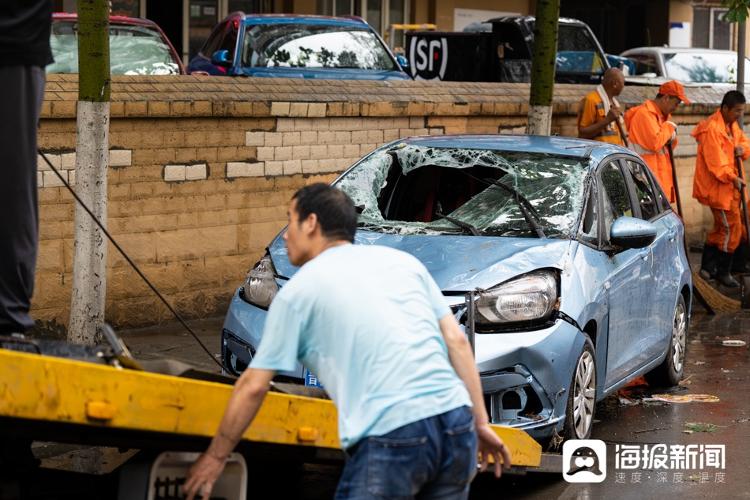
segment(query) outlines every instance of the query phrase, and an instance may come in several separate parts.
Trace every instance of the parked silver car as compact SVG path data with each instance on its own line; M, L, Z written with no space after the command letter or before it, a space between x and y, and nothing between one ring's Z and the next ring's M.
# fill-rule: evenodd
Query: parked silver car
M712 86L732 85L736 83L737 71L737 53L733 51L699 48L642 47L626 50L620 55L635 62L635 71L626 77L628 83L658 84L668 80L677 80L686 84L706 84ZM750 76L750 60L745 59L745 74Z
M691 277L683 244L684 228L645 164L629 150L604 143L559 137L495 136L437 136L402 139L379 148L348 170L333 184L351 197L360 211L356 245L384 245L411 253L427 267L473 344L485 399L491 422L520 428L542 442L559 433L568 438L588 438L594 421L595 403L642 374L658 385L676 385L682 376L691 302ZM281 232L269 245L267 254L253 267L233 297L222 331L222 360L226 371L238 375L252 360L261 339L267 309L280 287L297 271L288 258ZM283 375L314 386L309 372L303 366Z

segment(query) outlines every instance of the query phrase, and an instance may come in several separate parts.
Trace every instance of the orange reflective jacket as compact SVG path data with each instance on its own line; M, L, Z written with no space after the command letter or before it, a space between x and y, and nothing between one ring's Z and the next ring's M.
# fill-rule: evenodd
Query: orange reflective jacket
M581 102L578 117L578 129L589 126L605 119L607 115L607 107L603 101L602 97L598 91L594 90L585 96ZM595 137L592 139L595 140L623 146L625 145L617 126L616 122L613 121Z
M675 198L671 164L666 147L676 128L671 124L667 123L670 117L664 117L661 111L651 99L643 104L629 109L625 115L626 126L628 130L631 149L640 155L645 161L655 176L670 202L675 202ZM671 143L674 149L677 143L676 139Z
M716 111L713 115L699 123L691 134L698 143L698 148L693 188L693 196L702 204L719 210L729 210L733 200L739 200L739 192L734 185L734 180L738 175L734 155L735 146L741 146L744 150L742 158L747 159L750 155L750 142L735 121L731 126L732 133L731 137L720 111Z

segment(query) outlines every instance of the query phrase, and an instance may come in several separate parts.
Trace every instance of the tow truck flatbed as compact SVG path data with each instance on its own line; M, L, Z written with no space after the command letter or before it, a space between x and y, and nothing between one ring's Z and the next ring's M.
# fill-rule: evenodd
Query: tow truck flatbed
M0 349L0 435L24 436L29 439L137 448L197 450L203 448L217 429L233 387L227 384L128 369L57 357ZM273 392L269 392L257 416L245 433L241 445L259 446L264 449L281 449L302 455L331 457L341 453L337 430L337 410L330 400ZM492 426L510 450L514 467L531 468L541 466L541 446L522 430L501 426Z

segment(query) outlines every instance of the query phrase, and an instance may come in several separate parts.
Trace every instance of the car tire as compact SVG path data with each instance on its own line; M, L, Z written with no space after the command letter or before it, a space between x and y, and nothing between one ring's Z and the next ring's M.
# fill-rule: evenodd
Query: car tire
M586 439L590 437L593 425L596 402L596 364L593 344L587 334L583 349L576 362L568 394L566 409L566 415L563 432L563 439Z
M667 355L665 359L661 364L645 375L646 380L650 385L658 387L672 387L677 385L683 376L687 343L688 324L687 309L684 298L681 294L676 304L673 318L672 331Z

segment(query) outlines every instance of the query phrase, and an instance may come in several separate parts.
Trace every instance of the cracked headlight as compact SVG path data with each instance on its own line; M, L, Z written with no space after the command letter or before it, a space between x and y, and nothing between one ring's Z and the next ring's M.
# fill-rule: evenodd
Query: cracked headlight
M550 270L532 272L499 285L491 289L479 292L476 301L477 323L486 325L502 323L509 323L524 322L544 319L548 317L556 307L558 296L557 276L555 272Z
M243 288L243 296L246 301L263 308L268 308L279 289L275 278L276 272L270 255L267 253L248 273Z

